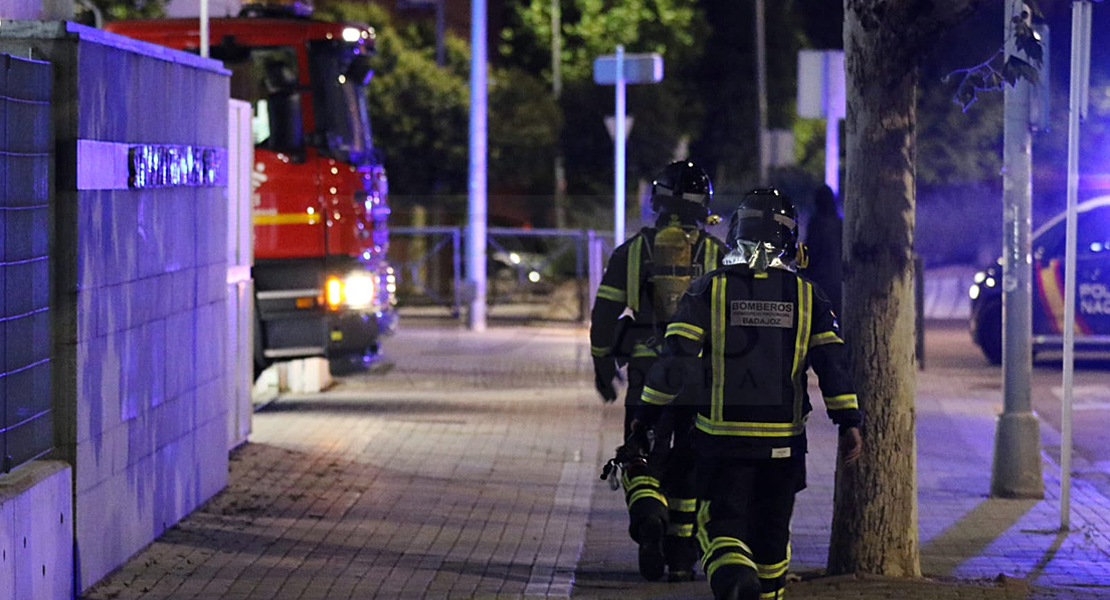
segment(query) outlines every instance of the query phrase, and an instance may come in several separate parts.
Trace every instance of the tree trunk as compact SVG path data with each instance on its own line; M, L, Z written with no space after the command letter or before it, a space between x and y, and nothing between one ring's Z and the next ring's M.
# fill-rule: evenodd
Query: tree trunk
M847 108L847 172L842 194L845 208L844 245L844 332L861 407L865 412L863 455L855 465L838 467L828 565L829 574L860 572L893 576L920 576L916 495L915 401L916 388L914 270L912 255L915 211L915 125L918 58L943 28L957 22L985 2L978 0L929 1L845 0L845 57Z
M887 54L874 46L884 43L882 28L867 29L850 12L846 21L847 159L844 264L845 275L844 328L861 408L865 410L864 452L858 464L838 470L829 564L830 573L864 572L898 576L920 576L917 529L914 405L916 369L914 353L914 280L912 250L914 220L915 102L917 71L913 66L892 69Z

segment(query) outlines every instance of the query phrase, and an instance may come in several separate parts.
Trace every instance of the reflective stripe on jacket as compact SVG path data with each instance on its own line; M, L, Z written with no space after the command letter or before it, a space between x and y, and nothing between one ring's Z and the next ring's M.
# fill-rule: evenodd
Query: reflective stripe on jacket
M807 390L807 372L811 365L816 373L829 416L840 426L857 426L862 420L858 402L847 371L844 345L828 297L810 280L780 268L757 274L744 265L722 267L695 282L679 304L679 308L666 331L663 359L650 371L642 399L652 404L667 404L678 398L689 377L702 376L708 393L691 400L699 404L696 425L702 439L698 448L726 455L761 457L785 457L805 450L805 420L812 409Z

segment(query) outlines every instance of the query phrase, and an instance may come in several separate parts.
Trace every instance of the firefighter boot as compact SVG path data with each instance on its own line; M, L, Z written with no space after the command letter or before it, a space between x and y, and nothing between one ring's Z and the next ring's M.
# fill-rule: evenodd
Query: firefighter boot
M714 596L714 600L760 600L761 586L756 570L746 566L738 565L723 565L714 572L710 579L710 586Z
M663 548L666 526L664 519L657 515L641 519L636 529L635 539L639 545L638 554L638 565L641 576L648 581L657 581L663 577L666 562L664 557Z
M691 581L695 578L694 565L698 560L698 551L696 541L691 537L668 535L664 541L663 547L668 569L668 582L682 582Z

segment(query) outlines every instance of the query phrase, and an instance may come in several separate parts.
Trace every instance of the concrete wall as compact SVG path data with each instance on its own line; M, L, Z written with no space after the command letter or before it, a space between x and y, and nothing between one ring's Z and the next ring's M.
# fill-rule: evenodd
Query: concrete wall
M0 0L0 19L72 19L74 14L74 0Z
M0 600L61 600L73 597L73 539L71 493L72 472L67 464L55 461L37 461L29 464L0 479Z
M133 188L129 182L129 152L142 145L205 147L221 151L226 162L229 78L219 63L69 23L5 22L0 31L0 52L18 49L55 64L55 129L58 146L58 186L56 195L55 370L56 445L60 456L73 464L77 590L88 588L224 486L227 481L227 364L226 360L227 190L219 185ZM226 163L219 174L226 187Z

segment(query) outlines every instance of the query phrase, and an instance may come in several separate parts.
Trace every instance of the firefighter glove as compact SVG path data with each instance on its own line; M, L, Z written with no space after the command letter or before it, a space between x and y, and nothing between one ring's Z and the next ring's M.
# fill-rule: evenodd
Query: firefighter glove
M595 382L595 386L603 401L607 403L615 401L617 397L617 393L613 381L617 375L617 370L615 362L613 358L609 356L603 357L594 357Z
M846 427L841 429L839 436L840 456L848 465L857 461L861 453L862 449L862 442L860 432L858 427Z

